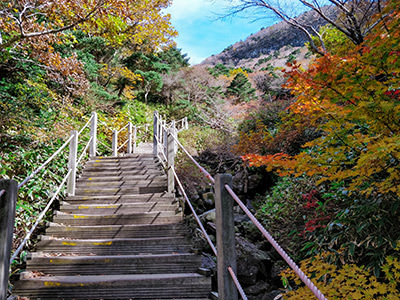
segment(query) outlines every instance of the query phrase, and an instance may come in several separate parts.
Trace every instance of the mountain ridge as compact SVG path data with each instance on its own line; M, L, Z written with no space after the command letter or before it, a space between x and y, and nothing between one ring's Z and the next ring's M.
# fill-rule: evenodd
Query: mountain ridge
M244 61L254 60L265 55L269 55L277 51L286 46L293 47L303 47L308 40L306 34L299 29L283 21L264 28L248 37L244 41L240 41L233 44L224 49L221 53L211 56L202 61L199 65L209 65L213 66L220 63L226 65L236 67L245 65ZM311 10L303 13L296 18L296 20L303 24L305 23L310 24L317 30L322 26L326 25L327 21L323 20L316 12ZM324 12L331 18L336 18L336 9L331 6L324 6Z

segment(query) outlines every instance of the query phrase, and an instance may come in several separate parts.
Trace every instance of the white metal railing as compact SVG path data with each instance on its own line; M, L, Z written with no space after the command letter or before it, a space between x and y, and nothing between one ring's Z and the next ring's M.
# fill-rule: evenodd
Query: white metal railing
M86 156L93 157L98 154L97 145L102 144L107 148L113 150L113 155L117 156L119 151L125 146L127 147L127 153L135 153L138 142L138 131L141 130L143 135L148 131L149 125L147 124L139 126L134 125L130 122L120 129L113 131L113 137L112 148L108 147L104 142L97 139L98 124L104 125L106 130L111 130L106 123L98 119L97 113L93 112L90 118L79 131L74 130L62 146L57 149L44 163L37 168L19 184L12 180L6 184L6 189L0 191L0 197L6 197L6 205L3 210L0 206L0 213L5 219L1 220L0 224L9 224L0 229L0 256L4 254L4 258L7 262L0 270L0 278L8 279L9 268L8 259L10 264L18 257L31 237L37 227L43 219L54 202L63 190L66 184L67 195L75 196L76 175L78 167L81 165ZM11 245L12 241L12 230L10 230L14 225L15 206L18 190L32 180L42 171L52 173L48 168L49 164L65 150L69 145L68 162L68 169L67 173L63 178L45 208L41 212L34 223L10 258ZM118 148L118 134L120 134L127 129L127 138ZM7 280L0 282L0 299L4 298L4 292L7 288ZM89 130L89 136L80 142L80 138L86 135L86 130ZM184 121L180 121L181 126L186 126ZM78 155L78 148L82 148L82 152ZM6 192L12 187L12 192ZM13 191L15 198L11 199ZM7 181L1 181L2 184Z
M231 210L233 216L233 201L235 201L280 255L288 264L303 282L313 293L320 300L328 300L275 240L272 236L261 224L234 192L231 187L232 175L217 175L218 180L215 180L195 159L178 140L176 125L174 121L168 123L159 116L155 111L154 118L154 135L153 139L154 145L154 155L160 159L168 173L169 190L173 190L174 184L170 182L170 177L169 172L171 172L173 179L178 185L179 189L183 196L202 232L206 240L217 257L218 265L218 289L223 299L228 299L232 300L237 299L238 292L243 300L248 300L242 288L236 275L236 254L232 255L235 251L235 245L233 217L229 215L227 211ZM178 146L200 170L204 175L214 186L217 216L217 248L215 247L195 211L174 168L173 159L170 158L171 152L177 152L169 150L174 146ZM188 128L187 121L179 120L185 125L180 128ZM222 236L222 240L218 241L219 237ZM227 185L225 181L231 182ZM226 279L229 275L230 280ZM228 244L227 239L230 240ZM222 269L220 265L223 264Z
M75 130L71 132L70 136L61 147L56 150L46 161L29 175L18 185L18 189L22 188L22 187L35 177L38 173L46 168L65 148L69 147L68 172L59 185L56 191L44 209L39 215L37 219L11 257L10 264L16 259L29 240L32 234L43 219L53 203L60 193L67 182L67 193L70 195L75 195L76 173L78 167L87 153L88 149L95 146L92 142L97 138L92 134L96 132L95 128L97 121L97 113L93 113L85 125L81 128L79 132ZM91 124L91 133L88 141L84 147L78 159L78 150L79 138L89 126ZM89 151L95 153L94 148Z
M138 145L138 135L140 130L144 136L148 132L149 124L139 125L141 126L134 125L130 122L129 122L119 130L113 130L112 139L112 146L111 148L113 156L117 156L121 149L122 149L126 146L127 148L126 153L128 154L135 153ZM123 141L120 146L118 140L120 133L124 131L127 128L127 133L126 140Z

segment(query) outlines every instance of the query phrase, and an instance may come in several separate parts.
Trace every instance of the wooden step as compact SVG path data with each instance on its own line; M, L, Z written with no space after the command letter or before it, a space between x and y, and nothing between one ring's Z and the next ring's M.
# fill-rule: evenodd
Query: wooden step
M128 255L86 256L65 256L55 257L41 253L32 253L31 258L27 260L27 270L41 272L46 274L59 275L103 275L108 274L112 275L123 274L153 274L186 273L195 273L201 264L201 257L190 253L186 253L142 255Z
M149 202L155 202L155 201L159 202L164 200L167 202L171 202L175 199L173 195L165 192L160 193L152 193L136 194L114 195L87 195L67 196L66 202L73 204L95 204L100 203L107 204L126 203Z
M70 214L60 212L56 212L53 222L62 224L67 225L118 225L141 224L160 224L177 223L182 220L182 214L176 214L175 212L161 211L160 212L138 213L127 213L125 214L121 213L110 215L105 214L99 215Z
M68 226L55 223L49 223L49 226L46 231L46 234L55 237L60 237L82 239L98 239L121 238L145 238L168 237L183 237L189 233L182 223L164 224L138 225L118 225L96 226Z
M190 252L192 248L187 238L188 237L167 237L145 238L126 238L104 239L72 239L54 238L47 236L43 236L37 245L36 249L40 252L53 253L56 255L68 254L81 255L129 255L150 254L173 253L186 253Z
M140 175L124 176L108 176L102 177L98 176L93 178L89 177L81 176L83 177L78 178L77 183L82 182L88 181L95 182L99 182L120 181L129 182L127 181L144 180L149 180L160 179L166 180L168 176L164 175L152 174L138 174Z
M177 212L178 208L178 204L176 203L174 204L163 201L157 202L144 202L132 203L122 204L124 203L116 204L90 204L72 205L65 202L60 206L60 211L64 213L75 214L95 215L110 214L115 214L119 212L128 213L139 213L159 211L170 212Z
M76 189L75 195L81 195L120 195L139 194L160 193L164 192L167 188L165 184L161 183L153 183L155 184L141 186L127 187L112 188L104 187L80 188Z
M31 299L120 299L169 299L188 298L194 299L207 298L210 290L211 284L210 278L207 278L195 273L169 274L142 274L120 275L99 275L77 276L41 276L35 277L35 274L27 272L20 275L21 279L16 285L15 292L20 296L27 296Z

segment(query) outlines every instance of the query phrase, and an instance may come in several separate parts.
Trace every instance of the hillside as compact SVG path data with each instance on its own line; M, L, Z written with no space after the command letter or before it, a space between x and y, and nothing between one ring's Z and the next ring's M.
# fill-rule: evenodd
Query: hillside
M215 65L220 63L231 66L254 67L260 66L262 63L261 59L271 60L276 59L284 60L292 52L283 54L281 52L294 47L294 51L302 47L307 40L306 35L300 30L282 21L269 27L262 29L256 33L249 36L246 40L238 42L224 49L221 53L212 56L204 60L201 64L206 65ZM319 29L321 26L326 25L326 21L321 18L315 11L309 11L302 14L295 19L304 24L310 24L315 28ZM327 16L335 18L336 10L330 6L325 8ZM308 51L303 51L304 54Z

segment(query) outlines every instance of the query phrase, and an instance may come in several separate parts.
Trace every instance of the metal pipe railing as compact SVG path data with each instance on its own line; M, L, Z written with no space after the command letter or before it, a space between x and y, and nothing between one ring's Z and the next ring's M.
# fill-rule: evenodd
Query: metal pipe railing
M212 242L201 221L190 201L179 178L174 168L172 166L172 170L174 174L174 176L177 182L178 186L181 191L184 198L190 209L191 210L194 217L199 226L201 231L206 239L212 250L216 257L217 255L217 250L215 246Z
M80 136L83 131L89 126L91 122L94 117L93 114L87 122L78 133L78 136Z
M243 300L248 300L248 299L234 271L232 268L233 267L228 267L228 270L235 285L239 293Z
M184 147L174 135L174 139L177 144L185 153L192 161L200 170L205 176L208 179L214 184L215 182L214 178L212 177L210 173L204 169Z
M83 150L83 151L79 158L78 159L76 164L79 165L79 164L82 160L86 153L89 148L92 141L93 137L91 137Z
M246 206L234 192L229 185L225 185L225 188L235 201L242 209L245 213L259 230L260 230L263 235L270 243L280 255L284 259L297 275L303 282L313 293L319 300L328 300L321 292L308 277L304 273L291 258L282 248L275 240L272 236L261 224L257 219L250 211Z
M30 238L32 234L42 220L54 201L60 192L62 188L66 182L72 171L73 170L69 170L67 174L62 181L57 190L45 208L42 212L38 217L38 218L20 245L13 254L10 260L10 264L13 262L25 245L26 243Z
M35 170L18 185L18 189L25 185L27 182L35 176L36 176L38 172L39 172L49 163L68 145L73 138L73 136L69 136L71 137L48 159L38 168Z

